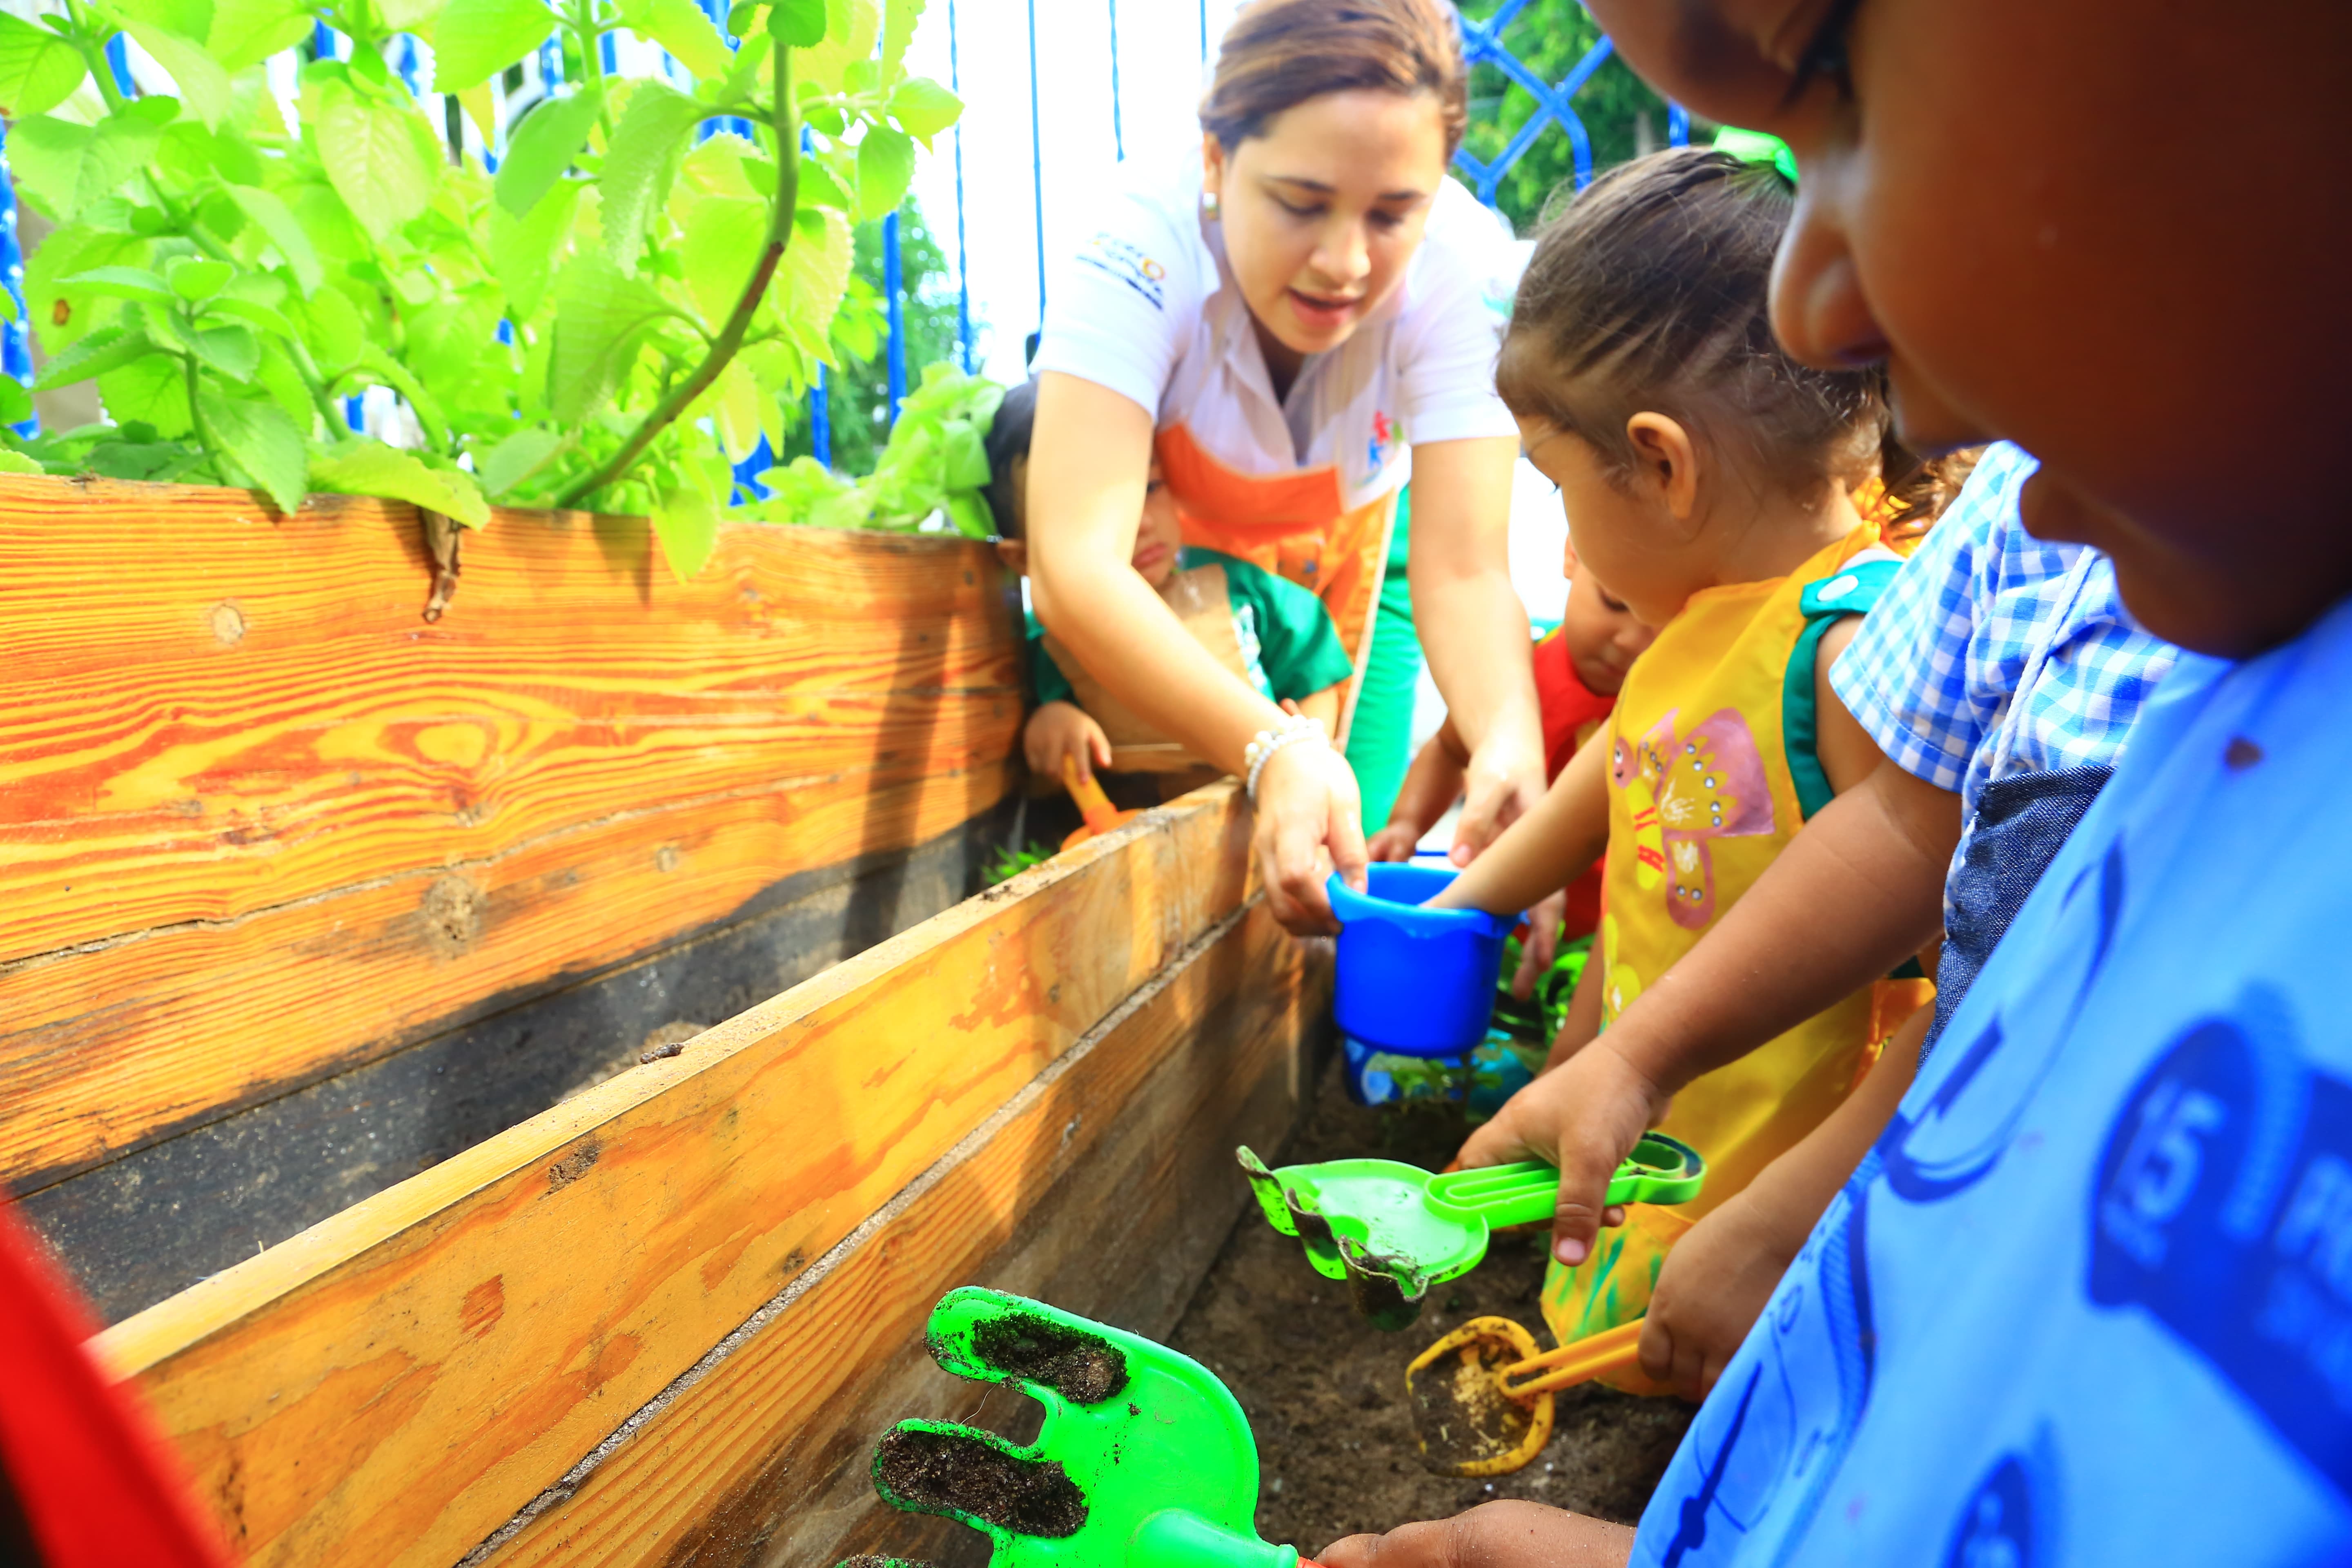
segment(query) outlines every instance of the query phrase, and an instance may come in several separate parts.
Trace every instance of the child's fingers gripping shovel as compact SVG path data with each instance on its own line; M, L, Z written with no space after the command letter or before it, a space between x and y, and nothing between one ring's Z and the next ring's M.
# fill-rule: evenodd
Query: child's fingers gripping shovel
M1065 838L1061 848L1069 849L1108 832L1140 815L1139 809L1118 810L1112 805L1097 779L1080 774L1075 758L1066 754L1062 762L1062 780L1080 811L1085 825Z
M1507 1318L1482 1317L1464 1324L1429 1346L1406 1369L1408 1398L1425 1466L1438 1474L1467 1478L1513 1473L1533 1460L1549 1441L1554 1420L1554 1395L1559 1390L1636 1365L1643 1322L1639 1320L1542 1353L1525 1327Z

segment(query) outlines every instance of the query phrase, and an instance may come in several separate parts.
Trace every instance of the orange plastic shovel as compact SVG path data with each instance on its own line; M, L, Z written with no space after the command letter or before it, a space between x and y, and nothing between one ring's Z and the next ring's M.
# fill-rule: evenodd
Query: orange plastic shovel
M1549 1352L1538 1352L1530 1332L1512 1319L1488 1316L1474 1319L1433 1342L1408 1365L1406 1376L1409 1402L1425 1466L1439 1474L1474 1478L1510 1473L1534 1460L1553 1431L1555 1392L1637 1364L1640 1319Z
M1108 832L1140 815L1140 809L1115 809L1096 778L1079 775L1075 759L1066 755L1062 760L1062 779L1082 815L1084 825L1064 839L1061 847L1065 851Z

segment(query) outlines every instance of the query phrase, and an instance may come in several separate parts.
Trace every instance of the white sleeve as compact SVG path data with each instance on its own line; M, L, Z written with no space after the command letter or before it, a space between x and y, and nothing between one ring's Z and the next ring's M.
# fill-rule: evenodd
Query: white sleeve
M1408 286L1413 290L1397 335L1402 417L1407 439L1416 446L1458 439L1518 436L1517 424L1495 391L1494 379L1501 333L1525 252L1496 218L1449 178Z
M1180 233L1169 212L1144 194L1129 191L1115 195L1092 237L1049 274L1046 310L1034 371L1072 374L1126 395L1159 419L1163 395L1202 301L1198 236Z

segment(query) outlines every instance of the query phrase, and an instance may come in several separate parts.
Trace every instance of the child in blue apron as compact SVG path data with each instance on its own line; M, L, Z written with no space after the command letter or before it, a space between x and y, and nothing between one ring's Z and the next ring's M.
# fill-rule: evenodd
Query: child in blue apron
M1860 0L1776 31L1762 7L1593 0L1628 61L1695 110L1785 135L1817 195L1783 248L1776 324L1805 359L1887 358L1916 438L2013 435L2044 462L2021 499L2030 531L2105 551L2135 619L2188 649L2134 731L2129 749L1950 1016L1891 1123L1816 1226L1683 1441L1637 1531L1523 1504L1336 1544L1318 1555L1331 1568L1593 1563L2304 1563L2352 1557L2352 1034L2341 1006L2342 932L2352 923L2352 827L2338 802L2352 759L2341 695L2352 682L2352 533L2336 475L2283 470L2264 454L2325 451L2342 426L2352 306L2339 281L2352 202L2334 173L2333 119L2352 80L2352 13L2341 7L2260 5L2207 28L2157 26L2129 0Z

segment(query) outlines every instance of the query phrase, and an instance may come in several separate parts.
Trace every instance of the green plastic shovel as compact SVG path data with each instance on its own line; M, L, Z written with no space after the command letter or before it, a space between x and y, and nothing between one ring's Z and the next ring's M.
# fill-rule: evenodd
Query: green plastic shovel
M1328 1278L1347 1281L1358 1309L1382 1330L1400 1331L1415 1321L1429 1287L1465 1274L1485 1257L1492 1229L1549 1220L1558 1199L1559 1170L1546 1162L1528 1162L1435 1174L1403 1163L1372 1159L1344 1160L1270 1169L1244 1146L1236 1154L1269 1221L1279 1233L1299 1237L1312 1267ZM1706 1164L1695 1149L1654 1131L1643 1136L1609 1186L1606 1203L1681 1204L1698 1195Z
M877 1492L895 1508L953 1518L986 1533L992 1542L990 1568L1298 1568L1303 1560L1293 1547L1268 1545L1254 1531L1260 1473L1255 1443L1242 1409L1220 1380L1197 1362L1151 1341L1022 1298L969 1286L944 1296L929 1317L927 1340L933 1359L954 1375L1016 1387L1046 1407L1037 1442L1025 1447L982 1430L950 1423L908 1419L893 1427L876 1450L873 1471Z

